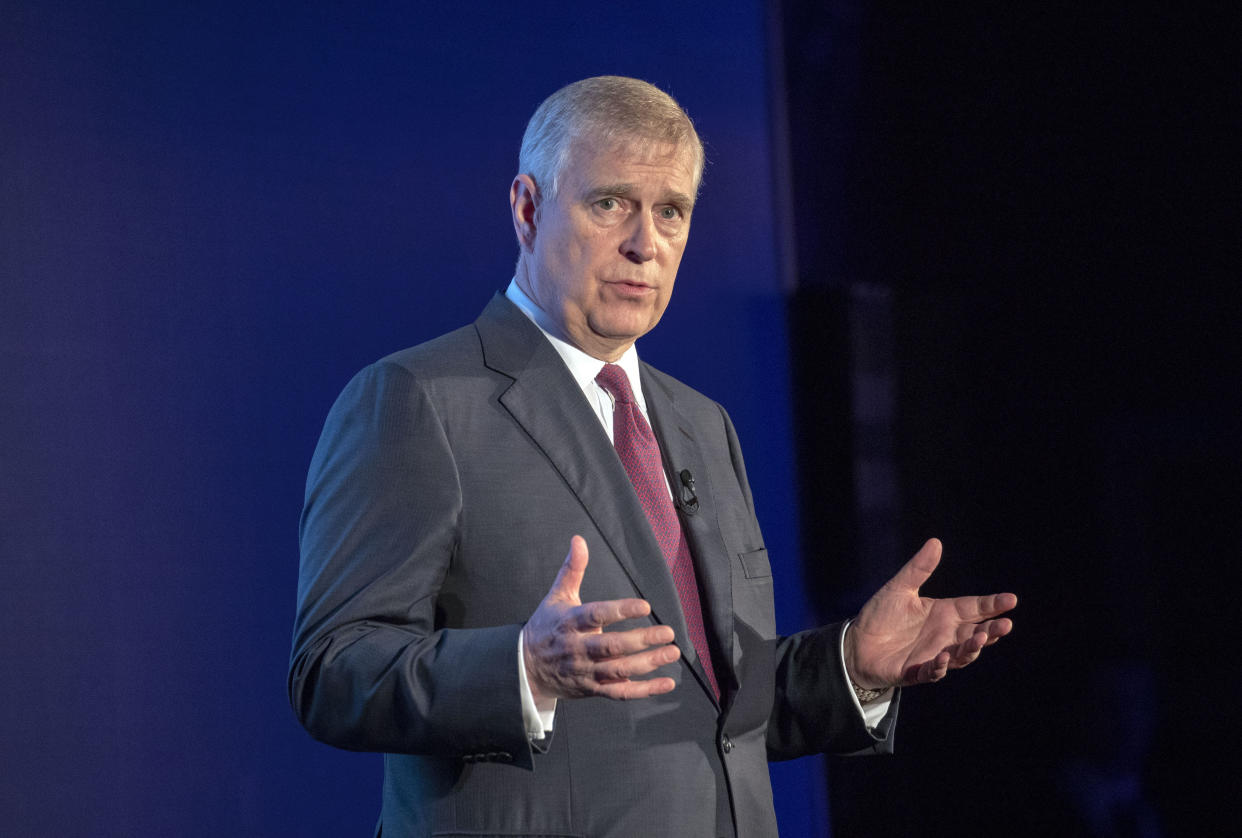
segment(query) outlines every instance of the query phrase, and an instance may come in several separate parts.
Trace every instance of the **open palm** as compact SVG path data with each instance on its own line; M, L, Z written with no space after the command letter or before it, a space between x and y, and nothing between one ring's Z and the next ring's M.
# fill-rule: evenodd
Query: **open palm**
M998 617L1016 606L1018 597L1011 593L936 599L919 596L919 590L939 564L942 544L933 537L864 605L846 636L846 663L851 677L858 686L872 688L933 682L943 678L949 670L963 667L974 661L985 646L991 645L1012 630L1012 620Z

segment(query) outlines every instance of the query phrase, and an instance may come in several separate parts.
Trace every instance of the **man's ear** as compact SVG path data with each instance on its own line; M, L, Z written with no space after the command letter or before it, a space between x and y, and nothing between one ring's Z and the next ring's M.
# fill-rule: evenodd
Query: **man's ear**
M512 183L510 193L511 214L520 248L524 251L529 251L533 248L537 225L537 213L539 198L538 188L532 177L526 174L517 174Z

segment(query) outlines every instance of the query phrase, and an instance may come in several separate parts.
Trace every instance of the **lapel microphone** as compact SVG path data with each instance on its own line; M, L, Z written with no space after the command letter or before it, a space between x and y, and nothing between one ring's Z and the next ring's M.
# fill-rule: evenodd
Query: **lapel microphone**
M699 502L695 489L695 480L691 472L687 469L682 469L679 474L681 484L680 499L680 507L688 514L693 514L697 512L699 508Z

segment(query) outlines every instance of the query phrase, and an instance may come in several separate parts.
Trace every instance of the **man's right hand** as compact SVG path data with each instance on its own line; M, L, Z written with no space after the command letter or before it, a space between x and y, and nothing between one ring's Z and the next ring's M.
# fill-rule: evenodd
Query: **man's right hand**
M673 645L674 633L670 626L656 625L623 631L603 632L604 628L614 623L648 615L651 609L647 601L634 598L582 603L578 595L588 562L588 550L585 540L577 534L571 540L570 550L551 588L523 629L523 652L528 681L535 700L603 696L618 699L644 698L669 692L677 685L670 677L634 680L678 659L681 651Z

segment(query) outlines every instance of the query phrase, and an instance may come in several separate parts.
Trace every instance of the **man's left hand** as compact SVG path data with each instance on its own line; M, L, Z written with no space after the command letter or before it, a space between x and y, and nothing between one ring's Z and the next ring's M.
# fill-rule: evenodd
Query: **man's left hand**
M1012 620L998 617L1016 606L1018 597L1011 593L936 599L919 596L919 589L937 567L942 553L942 544L933 537L865 605L850 627L845 639L845 659L849 677L860 687L875 689L939 681L951 669L962 668L977 659L983 649L1012 631Z

